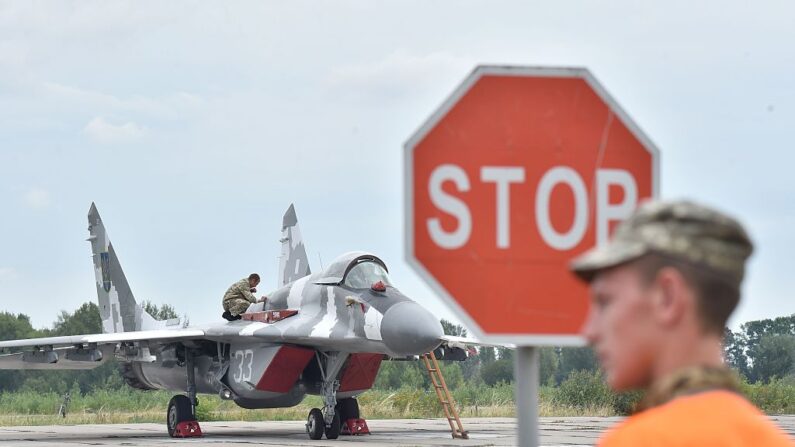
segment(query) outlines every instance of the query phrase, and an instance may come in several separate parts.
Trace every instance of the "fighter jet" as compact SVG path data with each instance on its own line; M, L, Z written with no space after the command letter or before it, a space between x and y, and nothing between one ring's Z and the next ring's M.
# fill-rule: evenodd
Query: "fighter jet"
M6 341L0 342L0 349L14 349L22 351L0 355L0 369L91 369L116 356L127 385L144 390L170 390L178 392L168 403L167 430L171 437L202 435L196 417L197 393L216 394L247 409L289 407L300 403L307 394L322 395L324 407L311 409L305 426L310 439L336 439L343 428L349 431L367 430L366 423L360 416L356 396L371 388L383 359L403 359L437 350L444 358L458 360L465 358L460 338L443 335L439 319L395 288L384 262L372 253L351 252L341 255L323 270L312 274L293 205L283 216L278 289L269 293L266 303L252 304L239 321L222 321L219 302L219 322L191 327L180 319L157 321L136 302L96 206L92 203L88 215L88 226L103 333Z

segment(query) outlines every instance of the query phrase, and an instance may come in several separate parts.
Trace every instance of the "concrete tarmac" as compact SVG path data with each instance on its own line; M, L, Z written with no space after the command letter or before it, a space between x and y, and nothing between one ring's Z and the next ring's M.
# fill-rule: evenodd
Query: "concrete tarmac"
M333 441L325 440L311 441L306 435L303 421L231 422L209 422L201 424L205 437L175 440L168 437L164 424L67 425L57 426L0 427L0 443L3 447L57 445L66 447L83 445L100 446L158 446L175 443L220 446L262 445L313 446L331 446L343 443L358 443L375 446L497 446L515 445L515 418L471 418L463 420L464 427L471 434L468 440L452 439L447 423L444 419L368 420L372 435L343 436ZM541 418L540 422L541 446L594 446L603 431L617 422L621 418L572 417L568 418ZM777 416L771 418L795 439L795 416Z

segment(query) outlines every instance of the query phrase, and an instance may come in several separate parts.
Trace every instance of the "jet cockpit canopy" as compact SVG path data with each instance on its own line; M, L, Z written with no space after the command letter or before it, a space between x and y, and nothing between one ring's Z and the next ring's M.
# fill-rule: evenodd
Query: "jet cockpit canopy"
M388 270L384 262L376 256L365 252L349 252L340 256L331 263L323 272L322 277L314 282L318 284L343 284L352 288L369 288L374 284L380 281L385 285L391 285L388 275Z

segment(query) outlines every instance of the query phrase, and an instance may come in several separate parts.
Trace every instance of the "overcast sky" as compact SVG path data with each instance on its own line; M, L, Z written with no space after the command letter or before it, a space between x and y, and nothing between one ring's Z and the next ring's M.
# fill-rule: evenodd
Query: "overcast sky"
M757 243L745 288L745 299L731 324L794 313L795 194L793 136L795 125L795 7L791 2L687 1L647 2L502 1L168 2L37 2L0 0L0 310L28 314L35 327L50 326L59 313L96 299L85 218L91 202L96 201L137 299L171 304L194 323L219 320L221 295L229 284L255 270L263 274L265 290L276 286L281 216L294 201L314 269L351 249L369 250L384 258L399 289L443 317L452 315L404 261L402 237L402 145L477 63L586 66L661 149L661 195L665 198L687 197L716 205L742 218Z

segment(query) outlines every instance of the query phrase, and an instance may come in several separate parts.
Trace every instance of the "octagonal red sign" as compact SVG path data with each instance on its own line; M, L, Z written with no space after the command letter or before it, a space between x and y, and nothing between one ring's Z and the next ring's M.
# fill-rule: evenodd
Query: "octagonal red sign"
M483 66L476 68L404 146L406 249L408 261L478 337L486 341L531 345L574 345L582 343L578 335L589 305L586 288L568 272L568 262L576 255L607 240L616 223L630 215L640 200L658 195L658 150L586 69Z

